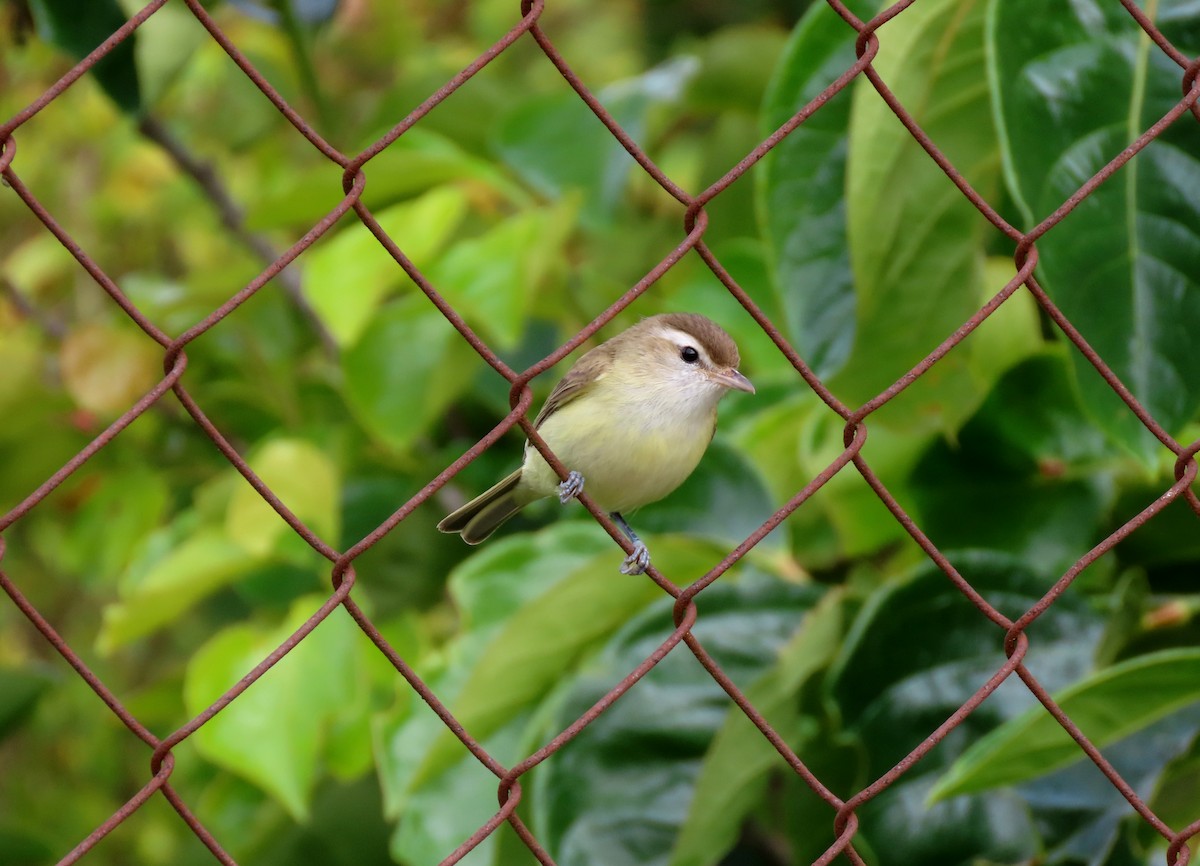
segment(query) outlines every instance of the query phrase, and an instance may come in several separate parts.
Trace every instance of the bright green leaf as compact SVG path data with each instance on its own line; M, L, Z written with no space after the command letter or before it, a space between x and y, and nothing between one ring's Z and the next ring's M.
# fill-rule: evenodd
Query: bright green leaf
M475 635L493 632L496 627L505 625L517 610L545 592L567 574L572 574L604 552L614 553L611 539L592 521L563 520L539 531L496 538L480 548L460 564L448 579L448 592L463 619L464 632Z
M1200 650L1182 649L1160 652L1127 660L1090 676L1054 695L1055 701L1099 749L1153 723L1178 709L1200 699ZM993 731L973 744L949 769L929 795L933 801L1034 779L1085 757L1084 753L1046 709L1037 706Z
M614 543L611 550L595 556L514 613L497 633L483 653L451 707L456 716L475 737L486 737L516 714L541 699L564 672L575 665L583 651L604 638L662 593L651 581L621 577L616 571L623 556ZM649 541L656 565L663 573L681 580L695 577L719 557L705 545L666 537ZM462 756L462 746L449 732L444 730L427 754L412 783L419 787ZM541 567L536 562L529 565L530 571Z
M498 198L518 206L528 206L532 201L530 195L498 166L468 153L457 143L438 133L419 125L404 133L402 137L371 160L363 169L368 178L362 199L373 209L383 210L399 201L456 182L465 182L476 198L481 197L486 201ZM248 228L259 229L311 224L333 209L342 198L340 184L315 184L309 173L287 170L278 177L277 184L253 202L247 217ZM364 139L364 144L384 132L380 130Z
M223 532L215 528L205 527L174 543L165 554L155 559L145 572L136 561L123 579L121 601L104 606L102 627L96 640L100 651L106 653L150 633L175 620L198 601L257 566L256 559Z
M332 726L343 717L346 707L363 713L362 694L364 679L359 669L361 641L356 625L340 611L335 611L252 686L196 732L193 739L201 753L211 761L251 781L280 801L297 821L308 814L308 800L322 765L321 758ZM221 631L192 656L185 678L184 697L189 713L198 714L241 678L299 627L321 605L322 598L309 597L296 601L282 626L268 630L256 625L237 625Z
M249 462L256 473L294 514L327 543L337 545L340 517L340 482L337 468L325 453L308 441L296 439L274 439L250 455ZM282 537L293 534L293 530L249 484L240 483L235 487L226 515L225 527L228 537L256 557L267 557Z
M373 436L397 450L406 450L466 387L477 370L478 356L435 308L422 296L410 296L379 311L356 344L345 352L342 359L347 400L362 424Z
M463 561L450 576L446 587L464 623L462 633L446 647L437 666L424 665L420 671L443 700L453 702L514 614L543 595L569 575L576 574L606 554L614 564L621 560L620 551L600 528L591 521L560 521L537 532L495 537ZM388 815L406 814L412 800L413 775L426 763L431 745L446 733L440 720L428 713L402 713L380 720L377 726L377 759ZM441 790L442 781L423 786L421 792Z
M575 226L575 207L568 201L559 207L524 211L505 220L478 237L458 242L427 272L432 283L456 309L463 310L468 321L486 337L505 347L514 347L522 335L534 297L544 283L562 278L568 268L564 245Z
M353 344L368 324L382 300L394 289L407 283L408 277L362 222L353 221L330 239L314 248L304 259L303 283L306 296L341 345ZM388 208L375 215L381 227L397 244L409 259L423 267L442 249L466 215L470 203L463 186L447 184L435 188L411 201Z

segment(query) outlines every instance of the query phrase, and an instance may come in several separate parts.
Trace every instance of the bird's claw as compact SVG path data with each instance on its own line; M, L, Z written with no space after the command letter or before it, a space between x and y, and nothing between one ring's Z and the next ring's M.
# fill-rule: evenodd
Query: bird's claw
M634 551L624 561L620 569L620 573L628 575L638 575L644 573L648 567L650 562L650 555L647 547L643 542L639 541L635 543Z
M574 499L583 491L584 485L584 477L577 471L573 470L569 472L567 479L561 482L558 487L558 497L563 505Z

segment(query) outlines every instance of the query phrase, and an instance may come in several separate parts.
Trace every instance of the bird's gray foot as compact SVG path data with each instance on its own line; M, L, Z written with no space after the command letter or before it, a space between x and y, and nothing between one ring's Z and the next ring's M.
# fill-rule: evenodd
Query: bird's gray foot
M647 546L638 539L635 544L634 552L627 557L620 568L620 573L628 575L638 575L644 573L650 562L650 555Z
M621 574L636 575L644 573L650 562L650 556L647 546L640 539L625 519L617 512L611 512L609 516L634 545L634 550L624 561L620 569Z
M561 503L565 504L575 498L583 491L584 485L584 477L579 472L572 470L565 481L561 482L558 488L558 495Z

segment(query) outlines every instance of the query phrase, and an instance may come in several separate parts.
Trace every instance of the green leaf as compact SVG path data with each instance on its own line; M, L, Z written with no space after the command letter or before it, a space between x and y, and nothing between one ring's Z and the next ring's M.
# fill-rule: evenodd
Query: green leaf
M851 628L826 681L830 708L865 756L864 777L877 779L918 746L1004 664L1003 632L968 601L939 569L928 563L906 581L890 584L870 596ZM941 862L1012 862L1031 855L1037 839L1030 816L1014 794L993 794L928 805L925 798L937 775L983 733L1026 710L1035 700L1017 677L1011 677L903 777L862 807L861 821L869 843L883 866ZM1102 617L1075 593L1061 596L1038 620L1035 647L1026 662L1041 682L1054 689L1086 673L1103 631ZM1052 582L1014 557L993 551L946 552L950 560L975 589L1009 618L1016 618L1036 602Z
M334 612L261 678L194 734L193 740L204 757L250 781L276 798L297 821L308 815L308 800L320 770L329 732L339 720L364 714L366 687L360 656L364 648L355 624L339 610ZM249 624L230 627L217 634L192 656L185 675L184 696L189 713L198 714L249 671L302 624L324 600L320 597L306 597L295 602L284 623L271 629Z
M222 531L212 527L203 527L179 539L166 531L158 538L168 546L165 552L150 546L148 559L136 560L122 579L121 601L103 607L102 625L96 642L101 653L108 653L172 622L203 598L257 567L257 560Z
M830 376L844 364L854 338L854 287L846 236L846 197L845 180L850 101L845 90L785 138L763 160L756 191L772 273L789 334L801 355L820 376ZM828 4L816 3L810 7L793 32L767 90L762 111L764 133L776 130L855 62L853 32ZM859 17L870 18L878 4L861 0L848 5Z
M533 299L544 284L558 281L566 274L568 262L564 246L575 225L575 207L570 201L556 207L523 211L505 220L478 237L457 242L427 272L432 283L456 309L463 310L468 321L486 338L506 348L515 348L523 332Z
M47 673L30 666L20 668L0 667L0 741L17 729L33 710L41 696L51 684L52 679Z
M533 202L528 193L498 166L468 153L457 143L442 135L418 125L370 161L364 169L368 179L363 195L364 202L375 211L385 209L399 201L457 182L465 182L477 202L481 198L490 205L496 197L518 206L528 206ZM343 197L339 183L314 183L309 172L290 170L280 174L276 182L251 203L247 216L247 227L258 230L286 226L310 225L333 209ZM364 139L364 144L385 131L380 130Z
M737 837L743 821L764 793L770 772L784 766L778 752L740 710L732 709L716 734L702 762L688 812L671 853L670 866L705 866L713 862L713 853L728 851ZM746 696L793 749L813 734L814 722L801 716L797 692L828 664L843 634L843 593L830 591L806 616L799 628L781 649L773 666L746 690Z
M306 295L341 346L353 344L367 326L381 302L391 291L407 282L407 276L362 222L354 221L327 241L310 251L304 259L303 286ZM375 215L380 225L410 259L422 267L445 246L466 215L469 205L467 192L460 186L448 184L435 188L411 201L388 208Z
M494 635L496 629L504 626L518 610L546 592L566 575L574 573L604 553L615 555L611 539L590 519L586 521L560 521L539 531L498 538L479 548L456 568L447 581L447 590L462 618L464 636Z
M270 441L250 455L249 462L255 472L293 513L327 543L336 546L340 526L340 482L337 468L327 455L312 443L301 439L281 438ZM294 536L294 532L254 488L239 478L230 500L225 520L225 529L229 538L255 557L264 558L274 551L282 539Z
M57 551L66 565L90 583L106 583L112 581L133 562L138 547L166 518L170 495L167 478L157 467L131 466L100 476L98 488L92 490L67 531L57 541Z
M665 866L688 812L706 752L731 713L741 713L687 649L680 645L571 744L554 755L536 773L534 785L534 829L561 866L595 863L595 850L603 850L607 866ZM789 584L748 568L732 580L723 578L697 598L700 616L692 632L737 683L758 679L774 666L780 652L824 593L820 587ZM663 599L627 622L556 703L555 713L544 722L548 733L567 726L644 659L666 638L671 629L671 599ZM707 863L716 861L719 852L710 850Z
M540 700L564 672L574 667L585 650L602 640L663 592L649 580L623 578L616 574L622 555L614 543L609 550L592 558L511 615L482 654L450 708L475 738L488 736L515 715ZM657 568L677 579L695 576L718 559L718 554L708 546L671 538L649 540ZM412 783L420 787L463 756L461 743L445 730L430 747ZM537 562L529 564L529 571L542 570Z
M1046 862L1117 863L1139 864L1149 862L1142 856L1120 855L1120 846L1130 844L1131 829L1137 822L1123 794L1103 776L1090 760L1081 760L1033 781L1022 784L1016 790L1025 806L1037 815L1040 825L1046 829L1044 844ZM1184 826L1196 817L1195 791L1185 792L1186 801L1172 804L1184 812L1172 816L1161 811L1176 794L1158 795L1166 786L1163 778L1172 772L1174 763L1192 753L1200 724L1200 703L1192 703L1104 748L1104 756L1135 793L1146 801L1163 821L1179 818L1178 826ZM955 798L952 802L965 799L986 800L1008 792L991 791L985 796ZM1135 848L1144 850L1145 840L1133 843ZM1157 858L1165 848L1163 841Z
M612 564L620 561L620 552L600 527L589 521L562 521L535 532L495 538L467 558L450 576L447 589L461 617L463 629L432 664L428 658L418 669L443 700L452 704L514 614L550 591L559 582L598 561L603 553ZM402 713L380 720L377 731L377 761L389 816L406 815L415 796L458 782L443 782L440 777L413 793L414 778L419 768L426 765L432 744L445 736L443 724L430 713ZM458 772L460 765L446 771Z
M1200 408L1200 368L1194 359L1194 335L1200 327L1200 208L1193 192L1200 183L1200 130L1188 120L1175 124L1038 241L1040 277L1054 301L1154 417L1170 431L1175 431ZM1028 226L1044 218L1179 100L1180 69L1155 47L1124 8L1089 0L1048 8L1037 0L992 1L988 32L989 74L996 98L1006 178ZM1080 354L1071 353L1086 409L1108 436L1148 462L1159 446ZM1147 10L1184 51L1196 51L1195 31L1200 15L1187 0L1162 0ZM1034 16L1043 26L1027 26Z
M127 22L126 17L117 0L89 0L85 4L74 0L30 0L30 7L41 38L56 45L78 60L84 58ZM131 114L140 113L142 105L135 57L136 31L115 47L91 69L104 91L122 111Z
M847 229L857 302L855 344L846 365L830 383L833 390L853 405L869 400L909 370L980 307L984 231L991 228L923 150L864 77L854 84L847 183ZM987 90L983 48L984 0L936 0L914 6L889 24L887 38L873 66L947 156L986 199L999 180L999 164ZM964 352L948 354L890 410L908 427L956 429L984 393L972 379ZM918 327L898 327L899 322L919 323Z
M626 189L629 173L636 165L620 143L609 134L588 107L573 93L564 93L521 100L500 122L494 145L498 155L538 192L554 199L578 198L583 202L581 220L591 228L611 222ZM693 58L684 57L662 65L642 75L612 84L598 94L601 101L626 132L638 141L644 135L647 111L652 105L677 102L699 66Z
M1141 729L1200 698L1200 649L1182 649L1165 651L1131 659L1094 674L1053 695L1057 703L1099 749ZM930 793L932 800L1023 782L1085 758L1085 754L1048 712L1038 706L980 739L955 762Z
M1095 543L1095 534L1112 504L1112 473L1118 467L1106 457L1105 437L1091 426L1079 405L1063 352L1036 355L1007 372L975 415L964 425L955 443L939 439L932 443L914 470L912 487L923 529L940 547L1008 550L1044 576L1057 578Z
M902 582L890 584L873 594L850 630L828 681L829 693L847 726L860 730L871 745L873 767L886 771L961 704L1004 663L1003 631L988 619L930 562ZM1035 674L1053 687L1078 679L1088 669L1090 653L1100 640L1101 620L1076 594L1065 594L1039 620L1039 652L1028 661ZM1049 587L1051 582L1014 557L995 551L948 552L949 559L976 590L1009 617L1020 617ZM985 730L1027 708L1034 700L1021 683L1007 682L967 719L960 732ZM917 767L926 773L933 762L933 753ZM887 647L906 646L906 652L898 654ZM910 638L915 633L923 636L914 646ZM945 748L934 753L945 759Z
M347 401L362 425L372 436L399 451L407 450L414 443L469 384L477 368L478 356L424 296L411 296L381 309L356 343L342 355Z

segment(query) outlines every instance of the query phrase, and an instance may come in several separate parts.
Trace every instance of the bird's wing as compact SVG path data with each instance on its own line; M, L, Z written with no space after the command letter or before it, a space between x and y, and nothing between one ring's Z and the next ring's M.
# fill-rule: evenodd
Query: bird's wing
M611 355L604 343L581 357L553 389L534 421L534 428L539 428L546 419L557 410L586 393L604 373L611 364Z

